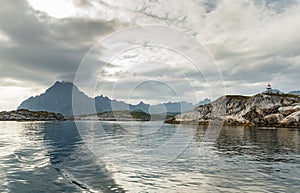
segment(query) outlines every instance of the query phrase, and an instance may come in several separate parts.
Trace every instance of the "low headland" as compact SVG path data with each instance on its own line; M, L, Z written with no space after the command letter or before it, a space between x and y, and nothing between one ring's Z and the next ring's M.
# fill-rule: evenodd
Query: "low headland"
M21 110L9 111L4 111L0 112L0 121L62 121L66 120L64 116L62 114L58 113L42 111L31 111L24 109L19 109Z
M59 113L50 112L44 111L31 111L24 109L19 109L21 110L7 111L0 112L0 121L59 121L72 120L95 121L141 121L160 120L164 120L167 118L173 117L172 115L156 114L151 115L142 111L114 111L85 115L69 116L65 116Z
M137 110L133 111L123 110L121 111L112 111L99 113L87 115L69 116L66 118L69 120L78 120L105 121L156 121L161 120L166 121L164 120L169 119L175 116L173 113L168 113L167 115L163 114L150 114L142 111Z
M190 111L185 112L177 115L172 118L164 122L174 124L208 124L212 121L222 121L224 125L231 126L243 126L266 127L296 127L300 128L300 99L299 95L274 93L263 93L252 96L226 95L221 97L211 103L199 106Z

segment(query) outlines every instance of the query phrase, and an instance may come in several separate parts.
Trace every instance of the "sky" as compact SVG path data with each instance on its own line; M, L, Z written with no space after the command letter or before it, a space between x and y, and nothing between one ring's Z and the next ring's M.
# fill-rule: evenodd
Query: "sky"
M274 87L283 91L300 90L299 82L300 62L300 0L294 0L147 0L21 0L9 1L0 1L0 110L14 110L21 102L31 96L39 95L58 80L73 81L83 91L90 96L104 95L135 104L142 100L147 103L156 103L170 101L186 101L194 103L205 98L214 98L226 94L235 94L252 95L264 90L269 81Z

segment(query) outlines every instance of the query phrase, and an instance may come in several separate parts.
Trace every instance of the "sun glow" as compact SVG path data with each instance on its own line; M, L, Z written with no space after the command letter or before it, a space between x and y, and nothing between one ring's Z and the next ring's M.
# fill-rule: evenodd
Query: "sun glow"
M34 9L46 12L48 14L53 17L60 18L68 17L72 15L74 15L75 11L74 5L73 5L71 0L28 0L28 1Z

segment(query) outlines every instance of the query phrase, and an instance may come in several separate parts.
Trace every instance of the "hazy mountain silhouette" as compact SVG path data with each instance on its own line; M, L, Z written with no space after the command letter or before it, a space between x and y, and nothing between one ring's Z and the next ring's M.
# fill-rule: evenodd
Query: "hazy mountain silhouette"
M38 96L32 97L22 102L18 109L27 109L33 111L43 111L56 112L61 113L65 115L73 115L72 100L72 96L74 104L81 108L81 114L90 113L94 103L94 99L89 97L79 90L73 83L67 82L62 81L62 82L57 81L53 86L46 90L46 92Z
M19 109L27 109L33 111L44 111L55 112L60 113L67 116L73 115L73 108L75 105L76 109L75 115L89 114L113 111L121 110L138 111L143 111L143 112L156 114L169 112L174 113L178 113L186 111L193 109L193 105L191 103L183 102L171 102L154 105L145 104L141 101L140 103L135 105L126 103L122 101L113 100L103 95L92 98L88 96L77 88L73 83L69 82L62 81L62 82L57 81L54 85L47 89L45 93L28 99L22 102L18 108Z
M288 94L300 95L300 91L290 91Z
M205 99L199 102L198 105L199 106L211 103L212 102L211 99L205 98Z
M146 104L141 101L140 103L136 105L131 105L130 103L129 108L129 110L132 111L142 111L148 113L149 113L149 109L150 105L148 104Z
M149 113L154 114L167 113L165 112L172 113L178 113L187 111L193 109L194 107L192 103L182 102L169 102L167 103L163 103L155 105L151 105Z

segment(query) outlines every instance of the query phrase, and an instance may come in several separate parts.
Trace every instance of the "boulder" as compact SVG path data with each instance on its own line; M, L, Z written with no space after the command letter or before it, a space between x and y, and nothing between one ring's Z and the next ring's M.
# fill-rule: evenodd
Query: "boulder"
M254 124L254 125L261 126L265 125L264 116L263 110L259 108L253 107L246 113L246 114L242 116L244 119L248 120Z
M191 111L181 114L175 116L176 121L183 122L187 122L198 121L200 118L200 113L197 111Z
M281 114L277 113L275 114L270 114L264 117L264 119L267 125L273 126L271 125L276 125L281 121L283 120L284 116Z
M296 111L298 112L295 112L286 117L282 120L279 123L284 126L300 126L300 111Z
M295 112L300 110L300 106L298 105L296 106L292 106L280 107L278 110L282 115L287 116Z

